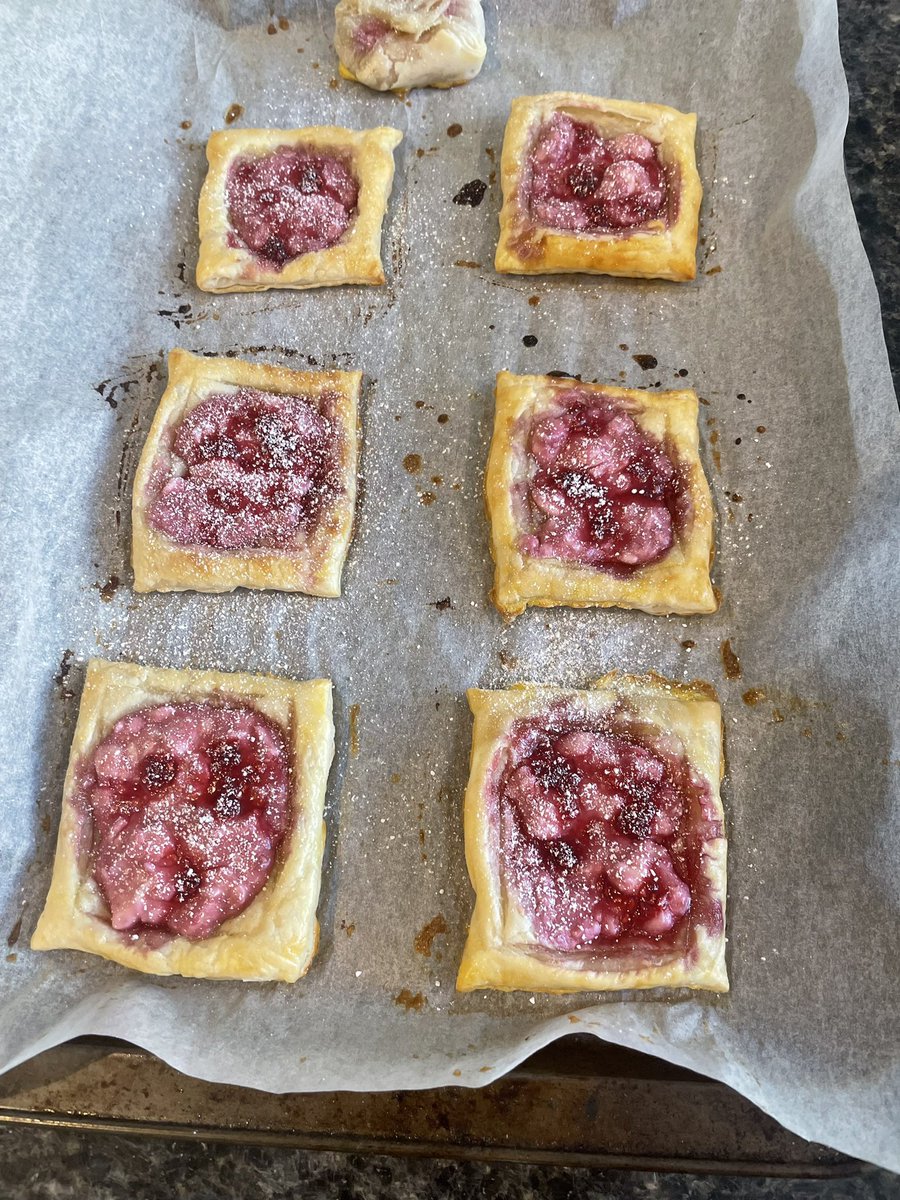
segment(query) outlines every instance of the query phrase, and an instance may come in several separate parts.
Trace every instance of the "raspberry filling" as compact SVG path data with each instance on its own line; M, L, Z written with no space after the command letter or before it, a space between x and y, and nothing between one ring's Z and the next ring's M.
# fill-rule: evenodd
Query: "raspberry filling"
M112 928L128 933L176 935L195 940L206 938L228 919L239 915L265 886L287 832L291 813L291 768L285 736L275 724L248 706L189 703L158 705L121 718L81 768L76 803L84 815L84 832L92 874L107 904Z
M515 894L543 949L560 952L654 955L659 948L686 947L691 926L702 925L712 933L722 929L723 914L704 869L704 843L724 834L707 785L695 775L683 755L666 744L660 733L621 719L594 726L572 718L561 708L542 717L518 721L496 759L491 793L498 821L501 871L504 882Z
M364 57L370 53L379 42L394 31L390 25L376 17L365 17L354 26L352 33L353 48L360 57Z
M533 220L538 224L563 231L604 233L635 230L651 221L667 219L668 189L665 170L658 156L658 147L644 136L632 132L604 138L592 125L577 121L557 111L538 131L530 157L530 185L527 207Z
M231 393L211 395L191 410L170 437L170 454L158 458L151 486L158 491L148 507L148 523L180 544L229 551L253 549L289 549L310 532L316 521L340 493L339 432L333 413L336 397L327 393L316 400L241 388Z
M226 199L228 219L232 229L231 244L249 249L270 268L278 270L295 257L335 245L346 231L356 211L359 185L348 164L338 157L299 147L284 147L259 158L238 158L229 169L226 186Z
M531 530L520 539L520 550L529 556L575 562L621 576L660 560L671 550L677 533L689 515L690 500L680 472L661 442L640 428L624 406L609 397L574 390L560 394L555 408L532 423L527 448L531 478L525 489L523 522Z

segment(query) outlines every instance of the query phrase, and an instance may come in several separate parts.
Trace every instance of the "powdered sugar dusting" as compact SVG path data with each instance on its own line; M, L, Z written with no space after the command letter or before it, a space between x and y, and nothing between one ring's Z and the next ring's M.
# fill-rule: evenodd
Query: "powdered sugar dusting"
M329 392L315 399L262 392L249 387L226 394L212 394L193 408L167 439L172 449L162 449L152 471L148 522L180 544L217 550L295 549L341 491L339 454L341 434L333 415L335 395Z
M178 935L195 940L210 936L222 922L241 913L264 886L289 826L291 769L283 730L247 706L173 703L142 710L120 719L87 761L80 764L74 802L81 812L92 874L108 905L111 927L130 936Z
M540 716L517 721L495 756L487 797L498 841L501 877L533 923L539 947L552 951L657 960L689 954L691 928L702 924L714 933L722 929L723 913L704 871L704 845L723 833L707 784L698 778L671 738L637 723L626 708L611 708L605 719L586 721L560 702Z
M529 556L579 563L622 576L665 557L689 515L689 499L680 473L662 444L639 426L624 405L595 392L573 389L556 394L553 409L534 418L527 436L530 471L525 493L518 504L528 531L520 538L520 550Z
M630 231L656 220L667 220L669 188L656 145L636 132L603 137L594 126L558 111L538 130L530 156L530 185L521 199L536 223L555 229L576 232Z
M350 165L338 156L291 145L263 156L238 158L229 169L226 186L228 216L236 242L253 251L262 262L275 269L303 254L327 248L337 243L348 228L356 208L359 186Z

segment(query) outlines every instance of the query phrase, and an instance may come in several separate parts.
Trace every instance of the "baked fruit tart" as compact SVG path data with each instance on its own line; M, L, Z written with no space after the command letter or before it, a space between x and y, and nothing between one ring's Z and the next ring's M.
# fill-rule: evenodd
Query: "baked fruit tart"
M580 272L689 281L695 277L698 228L702 189L695 159L696 116L661 105L602 99L575 93L562 92L514 99L504 138L501 166L503 200L495 265L498 272L518 274Z
M133 559L136 591L228 591L238 587L295 591L321 596L339 596L342 569L351 538L356 500L360 372L336 371L301 372L228 358L203 358L176 349L169 354L168 382L139 461L133 492Z
M486 475L486 500L495 568L494 603L505 616L521 613L527 606L618 606L658 614L715 612L718 602L709 577L713 551L713 513L710 493L699 456L698 399L692 390L666 392L609 387L549 376L517 376L503 371L497 375L495 422Z
M723 771L721 711L708 686L611 674L586 691L525 683L504 691L469 691L469 702L475 716L470 776L464 803L466 860L477 898L457 982L458 990L488 989L569 992L666 986L728 991L725 955L726 842L719 786Z
M213 132L207 144L208 172L199 200L200 248L196 274L197 286L206 292L246 292L279 288L300 289L347 284L384 284L385 277L381 259L381 232L394 174L393 151L403 138L398 130L384 126L358 132L338 127L322 126L294 130L232 129Z
M323 815L326 784L334 747L330 680L302 682L212 671L171 670L93 660L89 664L65 782L57 848L49 894L32 939L34 950L73 949L89 952L145 973L219 979L295 981L307 971L316 949L318 929L316 918L325 835Z
M481 0L340 0L335 9L335 46L340 62L340 75L380 91L402 91L412 88L430 86L444 88L466 83L479 73L486 55L485 28Z

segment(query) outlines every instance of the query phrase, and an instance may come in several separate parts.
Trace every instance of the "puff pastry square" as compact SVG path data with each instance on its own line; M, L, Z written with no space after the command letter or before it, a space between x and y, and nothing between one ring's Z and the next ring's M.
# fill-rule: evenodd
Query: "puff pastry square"
M202 358L176 348L168 357L168 382L139 461L133 492L133 561L136 591L230 591L237 587L305 592L317 596L340 596L341 573L351 537L355 510L360 372L333 371L303 372L227 358Z
M446 88L467 82L479 73L486 54L485 29L481 0L340 0L336 7L335 48L340 58L340 75L380 91L397 91L426 86Z
M709 686L673 684L657 676L633 677L612 673L583 692L524 683L505 691L469 691L469 701L475 717L470 774L464 810L466 859L477 898L456 985L461 992L483 988L551 992L599 991L667 986L728 991L725 955L726 844L719 788L723 769L721 712Z
M519 274L574 272L682 280L696 277L696 249L702 189L695 161L696 117L662 105L603 99L576 93L562 92L513 100L500 162L503 199L495 264L497 272Z
M513 375L503 371L497 375L495 424L486 473L486 505L491 527L491 549L495 564L494 603L505 616L520 614L528 605L637 608L655 614L713 612L719 604L708 574L714 552L712 499L698 454L698 400L694 391L655 392L585 384L570 378Z
M74 949L92 953L143 973L217 979L297 981L309 968L319 939L316 917L325 834L324 797L334 744L330 680L302 682L212 671L167 670L92 659L89 665L66 777L55 863L48 897L31 942L35 950Z
M403 138L397 129L380 127L357 132L337 127L325 126L291 130L230 129L212 133L207 146L209 170L201 191L199 205L200 246L196 285L206 292L240 292L282 288L301 289L344 284L383 284L385 279L380 250L382 225L394 175L393 151Z

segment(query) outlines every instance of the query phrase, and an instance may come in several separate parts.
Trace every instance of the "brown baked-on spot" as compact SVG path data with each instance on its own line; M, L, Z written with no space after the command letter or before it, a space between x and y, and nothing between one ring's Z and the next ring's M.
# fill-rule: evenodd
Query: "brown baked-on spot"
M453 123L447 128L446 132L448 137L453 138L458 137L462 132L462 126L458 123Z
M721 272L722 268L719 264L706 270L705 274L709 276L717 274Z
M23 920L23 916L20 916L13 926L7 938L7 946L10 948L14 947L18 942L21 932Z
M696 644L695 640L686 639L681 642L682 647L688 650L695 648Z
M349 732L350 752L353 757L358 756L360 748L359 729L359 724L360 704L352 704L349 710Z
M446 424L449 420L449 415L445 413L438 414L437 420L439 424Z
M278 24L279 28L283 31L287 31L290 27L290 23L286 17L283 16L278 19Z
M54 682L61 688L64 699L71 698L73 694L66 683L66 679L70 673L72 661L74 657L74 651L70 649L66 649L61 658L58 671L54 678Z
M453 266L472 269L481 269L482 264L478 262L465 260L456 260Z
M277 32L277 26L273 23L271 21L267 27L267 33L270 35L275 35Z
M575 1024L580 1023L581 1019L577 1015L573 1014L569 1014L568 1018L569 1022Z
M426 491L421 493L419 498L422 505L429 506L433 504L437 498L434 492Z
M96 586L102 601L107 602L111 601L115 595L120 585L120 578L113 573L104 584Z
M445 611L454 607L451 599L449 596L431 603L434 608L439 611Z
M532 295L528 300L529 306L536 307L540 304L540 296L536 295Z
M503 650L498 651L498 656L502 666L508 670L516 669L519 665L519 661L517 657L509 654Z
M431 958L434 939L438 936L448 932L448 926L442 914L438 914L419 931L414 940L414 948L416 952L426 957Z
M742 699L745 704L752 707L766 699L767 694L764 688L751 688L743 693Z
M420 455L416 453L409 453L404 457L403 462L404 469L411 474L415 474L420 472L422 468L422 459Z
M422 992L412 993L404 987L394 998L394 1003L402 1007L408 1012L412 1010L419 1011L428 1003Z
M192 126L192 122L189 120L184 120L180 123L180 127L184 130L189 130Z
M732 648L730 639L726 639L722 642L721 649L721 655L726 677L730 680L736 680L740 678L742 673L740 661L737 655Z
M224 118L226 125L230 125L232 124L243 115L244 109L242 105L234 102L228 109Z
M395 785L401 782L401 774L395 772L390 775L390 783Z
M453 203L460 206L478 207L482 203L488 186L486 182L480 179L473 179L464 185L453 195Z
M655 369L658 364L657 358L651 354L635 354L631 356L635 362L640 366L642 370L648 370Z
M462 1073L460 1069L455 1069L452 1073L454 1077L461 1077Z
M348 923L342 919L341 922L340 927L346 934L348 938L352 937L356 927L354 923Z

